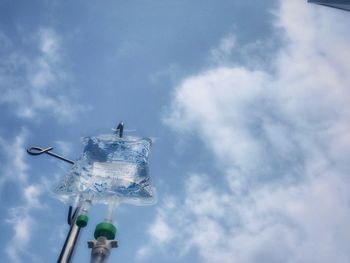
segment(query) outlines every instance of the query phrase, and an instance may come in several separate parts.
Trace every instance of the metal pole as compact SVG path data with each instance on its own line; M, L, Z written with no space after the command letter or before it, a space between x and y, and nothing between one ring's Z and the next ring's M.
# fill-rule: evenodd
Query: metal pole
M80 213L81 208L79 206L76 210L70 223L71 226L63 247L62 248L60 255L58 259L57 263L69 263L71 259L73 252L79 236L80 231L80 227L76 225L76 220L78 216Z

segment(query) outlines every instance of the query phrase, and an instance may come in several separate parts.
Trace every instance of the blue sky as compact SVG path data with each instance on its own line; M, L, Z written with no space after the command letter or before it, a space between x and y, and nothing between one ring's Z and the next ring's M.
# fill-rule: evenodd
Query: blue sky
M45 156L31 157L24 150L31 145L53 146L56 152L77 160L81 150L80 137L110 132L120 120L124 121L129 134L153 137L155 141L150 158L150 172L159 197L157 205L141 207L121 204L115 215L120 247L112 252L109 262L222 262L252 263L260 262L350 262L350 185L348 156L350 152L349 113L350 56L348 27L350 16L347 12L307 3L303 0L259 1L236 0L232 1L76 1L72 3L57 1L26 1L17 2L2 0L0 4L0 173L0 197L1 257L4 262L55 262L67 232L66 217L67 206L54 198L50 192L53 185L69 171L69 165ZM93 238L94 226L105 218L106 207L97 205L92 208L90 225L83 230L73 262L88 262L90 253L86 242Z

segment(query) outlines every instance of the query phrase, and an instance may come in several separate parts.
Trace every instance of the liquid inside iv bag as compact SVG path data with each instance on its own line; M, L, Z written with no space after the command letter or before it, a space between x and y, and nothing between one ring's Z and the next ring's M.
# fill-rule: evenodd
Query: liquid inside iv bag
M84 147L82 155L75 163L70 171L62 181L55 187L54 191L60 200L65 202L72 203L78 199L83 200L89 199L93 202L107 203L115 200L119 202L124 202L139 205L151 204L155 202L155 192L150 182L150 178L148 170L148 156L152 143L151 139L147 138L128 137L120 138L116 135L103 135L95 137L87 137L83 138L83 143Z

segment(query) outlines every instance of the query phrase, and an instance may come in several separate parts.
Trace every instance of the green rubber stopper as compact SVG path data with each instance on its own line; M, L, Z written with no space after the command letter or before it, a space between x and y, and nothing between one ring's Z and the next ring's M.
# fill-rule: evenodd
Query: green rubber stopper
M96 226L94 234L95 239L96 239L101 236L103 236L107 238L109 240L113 240L115 237L117 230L115 226L111 223L105 222L101 222L103 223L100 223Z
M76 225L80 227L84 227L87 226L88 222L89 219L87 215L83 214L82 214L78 216L76 221Z

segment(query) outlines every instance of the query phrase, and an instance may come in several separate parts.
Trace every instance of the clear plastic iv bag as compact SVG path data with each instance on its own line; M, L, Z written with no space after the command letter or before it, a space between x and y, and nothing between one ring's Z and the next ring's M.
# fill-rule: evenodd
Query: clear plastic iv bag
M60 200L69 203L73 203L79 200L90 200L96 203L124 202L139 205L153 204L155 201L155 193L154 189L151 185L148 169L148 157L152 143L151 139L134 137L129 136L121 138L116 135L112 134L93 137L85 137L82 141L84 146L82 155L75 163L70 171L62 181L55 187L54 191Z

